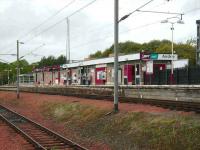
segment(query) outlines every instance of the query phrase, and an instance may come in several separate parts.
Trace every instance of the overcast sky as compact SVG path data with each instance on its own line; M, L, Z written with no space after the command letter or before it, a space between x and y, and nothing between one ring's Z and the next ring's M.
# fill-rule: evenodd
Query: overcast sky
M94 0L0 0L0 54L7 53L16 53L16 40L18 39L26 44L20 45L20 56L22 56L30 53L30 51L36 49L32 55L28 55L25 57L30 63L35 62L42 58L40 57L52 55L56 57L62 54L65 55L66 51L66 44L67 26L65 18L72 13L87 4ZM103 50L111 46L113 42L113 24L114 0L98 0L80 12L70 17L71 51L71 58L75 60L81 60L85 58L90 54L95 52L98 50ZM136 12L126 20L120 23L120 33L119 38L120 42L129 40L141 43L156 39L167 39L171 40L171 35L170 24L161 24L160 21L175 15L166 15ZM154 0L153 2L143 8L142 10L150 10L171 12L186 13L183 17L185 24L175 24L174 37L176 42L185 42L186 40L196 36L196 20L200 19L200 0L172 0L168 2L165 0ZM150 0L120 0L119 9L120 17L130 12L149 1ZM38 28L30 32L35 27L44 22L48 18L56 13L61 9L72 1L75 1L69 6L43 24ZM11 62L16 60L16 58L12 56L0 56L0 59ZM48 28L58 22L53 28ZM38 49L42 44L46 45Z

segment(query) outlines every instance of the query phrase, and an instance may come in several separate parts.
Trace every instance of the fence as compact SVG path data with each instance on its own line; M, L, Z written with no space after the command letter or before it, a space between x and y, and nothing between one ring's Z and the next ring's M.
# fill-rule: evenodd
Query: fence
M200 67L198 66L194 66L196 67L190 67L179 69L174 69L173 85L174 84L183 85L190 84L194 84L192 85L199 84L200 84ZM154 71L154 74L150 75L146 75L148 74L144 73L144 84L147 85L166 85L170 84L170 78L171 70L160 70L156 68Z

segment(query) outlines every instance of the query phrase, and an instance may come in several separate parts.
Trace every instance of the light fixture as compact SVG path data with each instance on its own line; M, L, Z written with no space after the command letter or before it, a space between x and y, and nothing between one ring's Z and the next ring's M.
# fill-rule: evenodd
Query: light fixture
M184 21L182 20L178 20L177 23L180 24L184 24Z
M168 23L168 22L167 18L166 20L162 20L161 23Z

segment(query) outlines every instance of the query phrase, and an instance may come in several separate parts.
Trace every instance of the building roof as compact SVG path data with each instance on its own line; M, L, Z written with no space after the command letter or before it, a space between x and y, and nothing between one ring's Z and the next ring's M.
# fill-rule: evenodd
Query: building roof
M103 58L91 60L84 61L75 63L65 64L64 64L59 67L64 69L67 68L73 68L81 66L88 66L104 64L114 63L114 57L109 57L107 58ZM141 53L137 53L135 54L123 55L118 57L118 61L120 62L131 61L137 60L141 60ZM155 53L153 54L157 54L157 58L153 60L171 60L172 58L171 59L171 54L159 54ZM176 54L174 54L174 60L177 60L178 59L178 55ZM150 52L148 55L150 56Z
M24 76L29 77L33 76L33 73L28 73L30 74L21 74L18 76L22 77L26 77Z
M114 57L107 57L109 58L105 58L90 60L81 62L68 64L64 64L59 67L63 68L72 68L80 66L88 66L95 65L104 64L113 63L114 61ZM121 62L135 60L140 60L140 53L135 53L137 54L132 54L120 56L118 57L118 61Z

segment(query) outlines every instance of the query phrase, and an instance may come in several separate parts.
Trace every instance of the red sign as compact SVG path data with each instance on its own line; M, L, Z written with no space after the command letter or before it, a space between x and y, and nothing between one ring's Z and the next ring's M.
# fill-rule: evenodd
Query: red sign
M143 60L150 60L150 53L146 52L141 52L140 55L140 59Z

